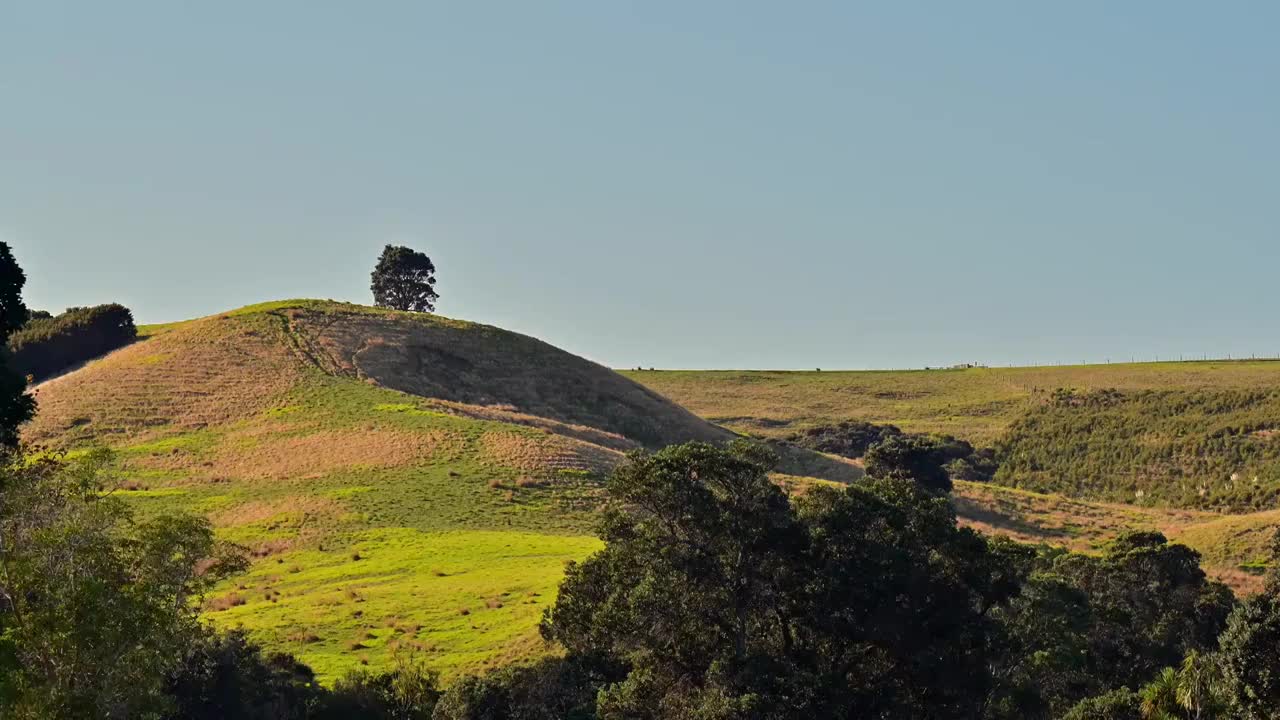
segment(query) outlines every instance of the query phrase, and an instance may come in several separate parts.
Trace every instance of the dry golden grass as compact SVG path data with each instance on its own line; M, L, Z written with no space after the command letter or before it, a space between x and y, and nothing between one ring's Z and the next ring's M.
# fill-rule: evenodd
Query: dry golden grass
M571 439L550 435L535 437L513 432L486 432L481 436L482 456L490 461L526 472L553 472L565 470L606 473L623 459L622 453Z
M113 353L78 370L40 385L35 393L41 411L23 433L28 440L38 443L94 438L100 440L116 436L136 437L161 429L191 430L249 417L269 407L298 381L300 368L296 357L281 344L279 333L259 317L229 319L209 318L191 322L179 331L157 335Z
M329 497L312 495L290 495L278 499L249 501L220 510L210 514L210 520L220 527L231 527L250 524L261 523L284 516L292 516L322 519L337 517L346 510L343 504Z
M953 493L953 499L963 523L990 532L999 532L1027 542L1044 542L1083 551L1095 549L1124 531L1134 529L1154 529L1174 537L1184 528L1193 524L1217 519L1221 516L1209 512L1161 509L1077 500L1061 496L1022 491L989 484L958 482Z
M456 434L438 430L414 432L380 429L327 430L295 435L298 425L273 425L264 423L229 432L222 436L216 448L208 450L191 450L176 448L166 453L154 453L130 460L128 468L142 470L181 471L190 481L199 482L237 480L283 480L312 479L344 471L399 467L460 451L465 440Z
M1261 589L1260 566L1269 556L1269 542L1280 524L1280 510L1236 515L1225 515L1202 511L1140 507L1121 504L1084 501L980 483L958 482L952 495L961 523L988 534L1006 535L1023 542L1044 543L1083 552L1094 552L1123 532L1131 530L1158 530L1173 541L1185 544L1201 553L1203 566L1208 574L1226 583L1242 595Z
M385 430L347 430L343 431L325 431L303 436L270 437L248 447L224 446L215 454L210 473L240 478L275 480L318 477L341 470L390 468L405 465L431 457L444 448L461 446L461 439L443 431L434 431L414 433Z

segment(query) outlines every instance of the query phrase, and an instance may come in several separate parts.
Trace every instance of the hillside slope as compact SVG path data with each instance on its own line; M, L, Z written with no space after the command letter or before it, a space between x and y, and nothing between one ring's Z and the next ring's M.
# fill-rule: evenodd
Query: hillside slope
M145 330L143 340L36 388L40 414L24 431L27 441L74 452L98 443L113 447L123 494L143 513L179 509L208 513L223 537L248 545L256 559L253 570L209 599L209 617L227 625L243 624L265 643L295 652L327 677L359 663L386 665L397 647L411 648L448 675L543 651L535 627L542 608L553 597L565 560L581 558L599 545L590 534L601 498L600 480L630 449L695 439L724 440L731 435L611 371L531 338L490 327L430 316L318 301L285 301Z

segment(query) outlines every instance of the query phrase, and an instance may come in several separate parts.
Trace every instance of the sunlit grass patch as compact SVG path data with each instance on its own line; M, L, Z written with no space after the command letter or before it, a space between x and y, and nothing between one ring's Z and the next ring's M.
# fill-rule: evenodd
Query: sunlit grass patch
M222 627L244 626L259 641L293 652L328 681L365 659L373 669L389 667L396 652L418 656L445 676L486 668L530 651L543 652L536 627L543 609L552 602L567 560L581 560L602 546L594 537L487 531L423 532L399 527L356 533L339 547L292 551L258 561L249 573L226 583L209 600L221 608L206 615ZM228 597L245 599L242 605L219 599Z

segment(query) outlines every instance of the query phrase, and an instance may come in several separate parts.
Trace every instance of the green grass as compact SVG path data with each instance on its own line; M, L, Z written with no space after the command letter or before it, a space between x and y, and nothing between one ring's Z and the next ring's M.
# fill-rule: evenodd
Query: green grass
M1269 512L1223 517L1187 528L1177 539L1200 551L1206 564L1228 567L1234 566L1249 573L1259 567L1266 567L1272 555L1271 544L1280 523L1280 511Z
M285 553L257 566L248 574L224 585L210 600L243 599L245 603L207 614L221 627L242 627L272 647L287 650L309 664L326 683L353 667L388 668L397 653L416 656L447 678L554 651L539 639L536 627L544 608L553 602L565 562L583 559L601 546L594 537L488 531L424 532L401 527L355 533L341 550L310 549Z
M548 474L545 485L523 487L517 482L529 472L484 453L484 440L489 432L544 441L543 431L421 409L413 399L399 393L314 372L272 410L227 426L163 436L117 447L121 478L148 478L144 489L120 491L142 514L196 510L214 518L221 538L247 546L257 557L250 572L225 584L212 599L239 594L247 603L207 615L222 626L242 626L267 647L295 652L327 681L356 666L388 667L397 653L414 655L445 675L481 669L544 652L535 627L543 607L553 597L567 559L581 559L599 545L589 534L601 499L600 478L590 472ZM447 448L391 466L338 465L314 474L264 479L222 468L220 457L293 438L305 440L321 432L354 439L387 432L399 438L437 434L447 437ZM167 465L163 473L148 469L158 462ZM205 477L211 461L218 477Z
M176 327L180 326L183 322L172 322L170 323L142 324L137 326L137 336L139 340L145 339L164 334L171 331Z

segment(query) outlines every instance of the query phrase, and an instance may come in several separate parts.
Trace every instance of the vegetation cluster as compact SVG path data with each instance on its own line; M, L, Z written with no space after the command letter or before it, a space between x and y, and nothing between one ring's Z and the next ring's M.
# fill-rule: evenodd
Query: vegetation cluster
M998 444L1000 467L994 481L1027 489L1088 496L1118 502L1138 502L1187 507L1257 509L1274 507L1280 496L1280 393L1272 388L1247 389L1155 390L1127 391L1109 389L1087 392L1060 390L1050 394L1014 422Z
M888 465L903 466L914 463L918 465L912 475L920 480L932 468L936 474L926 482L949 491L951 479L979 482L990 481L994 476L999 465L995 451L989 448L975 449L971 443L943 434L905 433L895 425L880 425L864 421L848 420L832 425L815 426L795 433L787 441L800 447L857 460L864 459L870 475L888 477Z
M20 374L29 376L38 382L133 342L138 335L130 309L115 303L90 307L70 308L60 315L35 314L17 331L8 338L8 346L12 359L12 368Z

